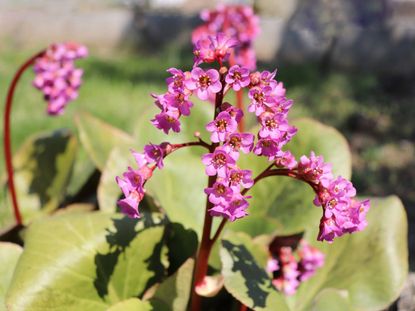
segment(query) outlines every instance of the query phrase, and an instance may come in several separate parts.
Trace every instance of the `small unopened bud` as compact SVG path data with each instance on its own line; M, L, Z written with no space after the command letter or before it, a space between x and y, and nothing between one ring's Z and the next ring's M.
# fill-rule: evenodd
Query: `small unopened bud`
M199 138L201 134L199 133L201 132L197 131L195 132L194 133L194 137Z
M228 68L226 66L222 66L219 71L220 74L223 75L227 73L228 72Z

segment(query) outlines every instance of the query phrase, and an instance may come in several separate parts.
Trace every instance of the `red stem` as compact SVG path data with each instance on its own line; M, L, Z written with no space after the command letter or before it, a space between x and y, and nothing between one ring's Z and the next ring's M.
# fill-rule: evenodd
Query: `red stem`
M25 70L31 66L32 66L36 59L44 54L44 51L41 51L33 56L24 63L18 70L15 74L11 83L9 87L6 99L5 109L4 116L4 126L3 145L4 149L5 163L8 179L8 188L12 199L13 209L15 217L16 223L21 226L23 222L19 208L15 189L13 172L12 157L11 136L10 121L11 109L13 101L14 94L16 86Z
M243 99L243 90L241 89L238 91L236 91L236 98L237 108L238 108L245 114ZM245 128L245 118L241 118L240 122L238 124L238 128L239 132L244 132Z

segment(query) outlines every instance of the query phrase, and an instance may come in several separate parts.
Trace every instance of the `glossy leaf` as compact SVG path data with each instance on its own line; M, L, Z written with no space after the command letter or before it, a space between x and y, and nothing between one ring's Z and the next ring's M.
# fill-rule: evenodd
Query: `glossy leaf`
M368 227L361 232L339 238L332 244L315 242L316 227L306 233L306 238L326 254L325 266L318 270L316 275L301 285L297 293L292 300L292 310L308 310L312 309L314 298L319 296L322 291L328 288L333 288L347 293L352 307L358 310L380 310L385 308L397 298L406 280L408 269L407 232L407 221L405 212L401 202L397 197L389 197L382 199L372 199L372 206L368 214Z
M77 115L75 119L81 142L86 151L98 169L103 170L106 162L112 149L117 146L128 152L129 148L134 147L134 140L130 135L111 125L85 112L82 112Z
M18 260L23 250L22 247L16 244L4 242L0 242L0 310L6 310L5 299L5 295L12 279L15 268Z
M19 203L25 225L42 214L50 212L57 208L66 194L66 190L73 167L77 149L77 139L67 130L62 130L49 133L37 134L29 138L19 149L13 159L15 186ZM12 213L11 199L7 199L3 196L3 202L0 208L0 221L2 226L14 223L14 219ZM4 195L6 190L4 185Z
M103 310L116 303L132 297L139 297L149 287L160 281L165 276L166 258L166 249L163 245L164 226L157 225L163 220L156 216L146 215L139 221L116 215L112 215L95 212L86 214L67 214L53 217L32 224L28 229L25 241L25 250L17 267L6 301L11 310L41 310L53 308L61 310Z
M264 233L270 233L273 222L275 226L274 232L282 235L295 233L305 229L308 225L317 226L322 210L313 205L314 192L307 184L282 176L274 176L260 181L247 193L252 196L248 211L251 215L232 224L230 228L235 231L248 230L247 232L254 236ZM332 128L310 119L299 119L292 122L298 129L298 133L287 146L287 150L292 151L298 159L302 155L309 155L311 150L324 156L325 161L333 164L333 171L335 175L341 175L346 178L350 178L351 166L351 156L346 140L339 132ZM252 155L241 158L240 167L253 169L255 176L265 169L269 164L265 158ZM264 218L267 225L264 225Z
M283 296L275 290L270 278L264 269L267 255L266 250L254 245L251 239L246 234L229 232L225 236L221 243L222 245L220 252L222 263L222 273L224 277L225 287L235 298L250 308L256 310L274 310L289 311L288 307Z

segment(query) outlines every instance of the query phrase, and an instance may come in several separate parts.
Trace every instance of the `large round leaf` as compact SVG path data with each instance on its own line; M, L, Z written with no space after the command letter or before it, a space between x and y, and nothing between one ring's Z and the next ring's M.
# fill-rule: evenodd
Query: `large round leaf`
M368 226L363 231L338 238L331 244L316 242L315 237L318 226L307 232L305 237L311 241L317 247L324 252L326 257L324 266L310 279L301 285L298 292L291 300L292 310L312 310L313 300L319 293L328 288L341 290L348 294L351 305L358 310L380 310L385 308L397 298L402 289L407 276L408 266L407 235L407 221L405 212L401 202L397 197L390 197L383 199L371 199L372 206L368 214Z
M166 273L167 259L167 250L163 241L164 227L159 225L160 219L147 214L140 221L129 219L120 215L112 215L95 212L82 214L65 214L36 222L30 226L26 234L25 249L17 266L6 300L9 310L42 310L54 308L61 310L105 310L111 305L129 298L142 295L147 288L162 280Z
M42 213L51 211L57 208L66 194L66 190L73 167L77 149L77 139L67 130L61 130L50 133L36 134L28 139L20 148L13 158L15 185L19 205L25 225ZM0 222L2 226L9 225L14 223L12 212L11 199L7 199L4 196L0 208Z
M5 300L4 298L10 283L18 260L23 250L19 245L11 243L4 242L0 242L0 310L6 310Z
M97 167L102 171L112 149L117 146L128 152L128 149L134 147L134 140L130 135L115 127L85 112L82 112L77 115L75 119L79 133L80 139L83 146Z
M254 245L251 239L246 234L228 232L222 241L222 246L220 252L222 263L222 273L224 277L225 288L238 300L250 308L256 310L272 310L287 311L289 310L282 295L278 293L272 284L270 278L264 269L267 255L266 250Z
M309 225L316 225L321 215L321 210L313 205L314 192L307 184L282 176L274 176L260 181L247 193L252 196L248 211L250 215L232 224L230 228L237 231L247 230L253 236L264 233L277 232L281 234L290 234L303 230ZM300 119L292 122L298 129L298 133L287 146L287 150L291 151L298 158L302 155L309 155L311 151L324 156L325 161L333 164L333 171L335 175L341 175L346 178L350 178L351 166L351 157L349 148L345 139L339 132L332 128L310 119ZM252 169L255 176L265 169L269 164L264 157L250 156L240 158L240 166L245 169ZM275 223L275 227L272 231L272 223Z

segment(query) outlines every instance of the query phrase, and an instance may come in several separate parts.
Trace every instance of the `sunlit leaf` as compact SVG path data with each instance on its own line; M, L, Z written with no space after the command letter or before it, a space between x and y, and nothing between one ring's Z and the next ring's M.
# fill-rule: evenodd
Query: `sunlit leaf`
M128 149L134 147L134 141L131 136L117 128L85 112L82 112L77 115L75 119L78 129L81 142L86 151L97 167L102 171L112 149L117 146L128 152Z
M255 246L250 238L246 234L228 232L223 239L220 254L222 262L222 273L224 277L225 287L235 298L250 308L256 310L276 310L287 311L289 310L282 295L278 293L272 284L270 278L264 269L266 264L263 259L267 256L266 252Z
M66 194L66 190L73 167L77 148L77 139L67 130L61 130L51 133L37 134L29 138L19 149L13 159L15 186L19 205L25 224L44 213L50 212L57 208ZM14 223L12 212L11 199L3 196L0 208L0 222L3 226ZM6 187L4 184L2 193L6 194Z
M0 310L6 310L5 299L5 295L12 279L16 264L23 250L19 245L11 243L5 242L0 242Z

